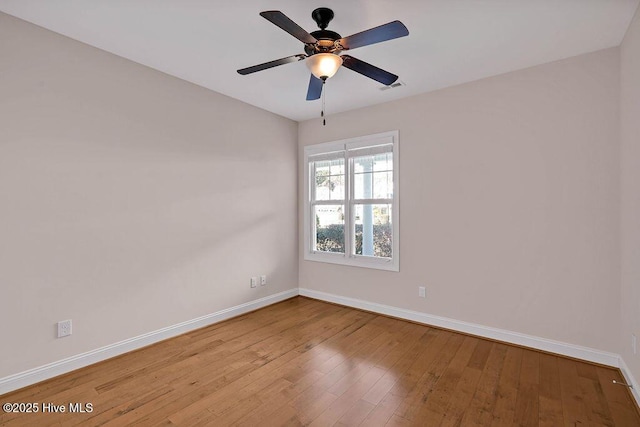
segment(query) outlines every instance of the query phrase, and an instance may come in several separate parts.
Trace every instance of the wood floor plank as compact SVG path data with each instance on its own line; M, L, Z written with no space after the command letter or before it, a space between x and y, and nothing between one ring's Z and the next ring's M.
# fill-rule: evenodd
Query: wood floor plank
M298 417L297 411L289 405L284 405L286 406L280 408L276 411L268 418L261 420L259 425L267 427L296 427L304 425Z
M464 336L457 334L452 334L448 339L442 350L438 351L412 391L407 396L405 400L406 408L404 411L402 405L395 413L415 423L423 421L428 424L432 424L435 421L430 417L434 415L439 419L440 417L426 410L431 406L437 406L442 403L437 397L441 394L436 391L441 386L440 380L448 366L464 340Z
M578 381L581 393L585 396L584 398L585 404L589 411L587 414L591 423L604 426L613 426L614 424L609 408L608 403L604 395L602 387L597 378L597 373L594 366L588 366L591 368L594 377L589 376L589 377L579 375Z
M317 426L332 425L338 421L342 416L352 408L382 375L383 371L378 368L373 367L363 375L354 383L348 388L321 413L309 426Z
M534 427L539 425L539 353L532 351L524 351L520 373L520 378L514 415L514 423L520 426L527 426Z
M293 400L292 405L295 408L297 417L304 425L307 425L317 418L334 402L339 398L323 390L318 391L314 389L308 393L304 393L298 398Z
M559 426L564 424L562 405L562 398L557 360L557 356L548 354L540 354L540 372L539 395L539 415L541 427L552 427Z
M496 401L495 397L497 393L498 385L507 350L507 346L499 343L493 343L489 352L473 397L467 409L462 421L462 425L467 425L490 426L493 420L493 411Z
M277 393L261 397L261 405L256 408L252 411L244 411L248 412L238 421L237 425L250 427L260 425L263 420L270 419L275 412L286 407L291 400L310 387L323 375L316 371L311 371L294 383L287 387L283 388Z
M389 427L405 427L413 426L417 425L413 422L402 417L397 415L393 415L391 419L387 422L386 426Z
M462 340L457 350L453 353L453 348L447 347L447 351L453 356L448 365L437 382L437 386L426 396L427 400L423 404L418 406L418 413L413 419L426 421L432 425L440 425L445 416L450 408L450 404L454 399L454 394L464 370L467 366L477 344L478 340L468 336L459 336Z
M361 424L363 426L369 427L386 425L392 418L396 410L404 398L390 392L389 391L379 403L378 403Z
M365 312L302 297L298 297L171 339L2 396L0 402L46 402L65 405L75 402L93 403L91 413L37 414L0 413L1 426L119 426L123 425L194 426L286 426L317 425L408 426L419 425L450 426L575 425L640 426L640 414L627 388L611 382L623 380L618 370Z
M338 426L357 426L361 424L368 415L373 409L376 406L372 404L363 400L358 400L339 420L336 424Z
M264 402L269 400L269 396L280 393L284 389L291 386L291 383L283 379L277 379L276 381L264 388L239 401L236 399L236 404L221 414L216 414L217 416L216 420L219 425L230 425L235 424L248 413L258 410L261 408ZM184 425L190 425L187 421Z
M424 373L428 365L446 343L449 337L441 331L434 329L428 329L425 334L420 337L416 346L406 353L398 364L398 370L402 372L397 381L390 392L399 396L406 397L413 391L416 385ZM400 417L408 408L411 402L403 402L402 407L398 409Z
M563 408L563 414L565 425L573 426L581 424L585 426L589 424L587 413L588 411L585 405L585 396L581 395L578 379L577 367L575 363L568 359L558 358L559 378L561 389L562 404Z
M509 347L505 356L504 365L499 379L496 399L491 426L497 427L513 425L520 378L520 373L523 355L526 350L516 347Z
M441 426L460 426L473 397L481 376L482 372L473 368L465 367L463 372L459 380L453 396L445 414L440 423Z

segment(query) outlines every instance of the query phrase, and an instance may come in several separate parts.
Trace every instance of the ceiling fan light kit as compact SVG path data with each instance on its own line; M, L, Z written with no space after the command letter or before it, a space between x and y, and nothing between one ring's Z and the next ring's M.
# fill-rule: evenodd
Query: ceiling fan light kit
M311 56L306 59L306 65L314 76L319 79L325 80L334 76L343 62L343 60L340 56L333 53L318 53Z

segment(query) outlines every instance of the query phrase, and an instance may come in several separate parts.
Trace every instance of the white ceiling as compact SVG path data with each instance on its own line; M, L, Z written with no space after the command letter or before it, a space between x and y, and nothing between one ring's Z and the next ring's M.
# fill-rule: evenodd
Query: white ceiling
M292 63L246 76L237 75L237 69L303 52L303 44L260 16L259 11L280 10L309 32L318 29L310 14L314 8L324 6L334 9L335 17L328 28L346 36L397 19L402 21L410 31L410 36L349 51L351 55L399 75L405 86L385 91L379 90L381 84L344 68L326 83L326 105L329 114L384 102L614 46L620 44L640 0L374 0L313 0L0 0L1 11L120 56L289 118L299 120L318 117L322 101L305 101L309 72L303 62Z

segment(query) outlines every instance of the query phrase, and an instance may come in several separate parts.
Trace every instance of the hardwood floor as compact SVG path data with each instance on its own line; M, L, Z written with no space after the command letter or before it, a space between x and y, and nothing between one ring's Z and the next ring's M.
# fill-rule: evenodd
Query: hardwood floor
M278 304L1 396L0 402L39 403L39 413L24 414L0 413L0 426L142 425L221 426L231 425L392 426L424 425L429 426L640 426L640 415L626 388L611 382L623 379L617 370L539 352L299 297ZM93 412L69 413L69 403L92 403ZM64 405L66 413L43 413L44 404Z

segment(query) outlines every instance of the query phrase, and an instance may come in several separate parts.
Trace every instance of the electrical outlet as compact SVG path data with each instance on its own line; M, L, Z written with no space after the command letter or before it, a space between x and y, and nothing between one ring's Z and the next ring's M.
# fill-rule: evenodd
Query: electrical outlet
M72 320L65 320L57 323L58 331L58 338L68 336L72 334Z
M262 275L260 278L260 282L261 286L265 286L267 283L267 279L266 275Z
M426 288L422 286L420 287L419 288L419 297L425 298L426 296Z
M632 334L632 350L634 355L637 354L637 339L635 334Z
M251 288L255 288L257 285L257 277L251 277L251 281L250 282Z

